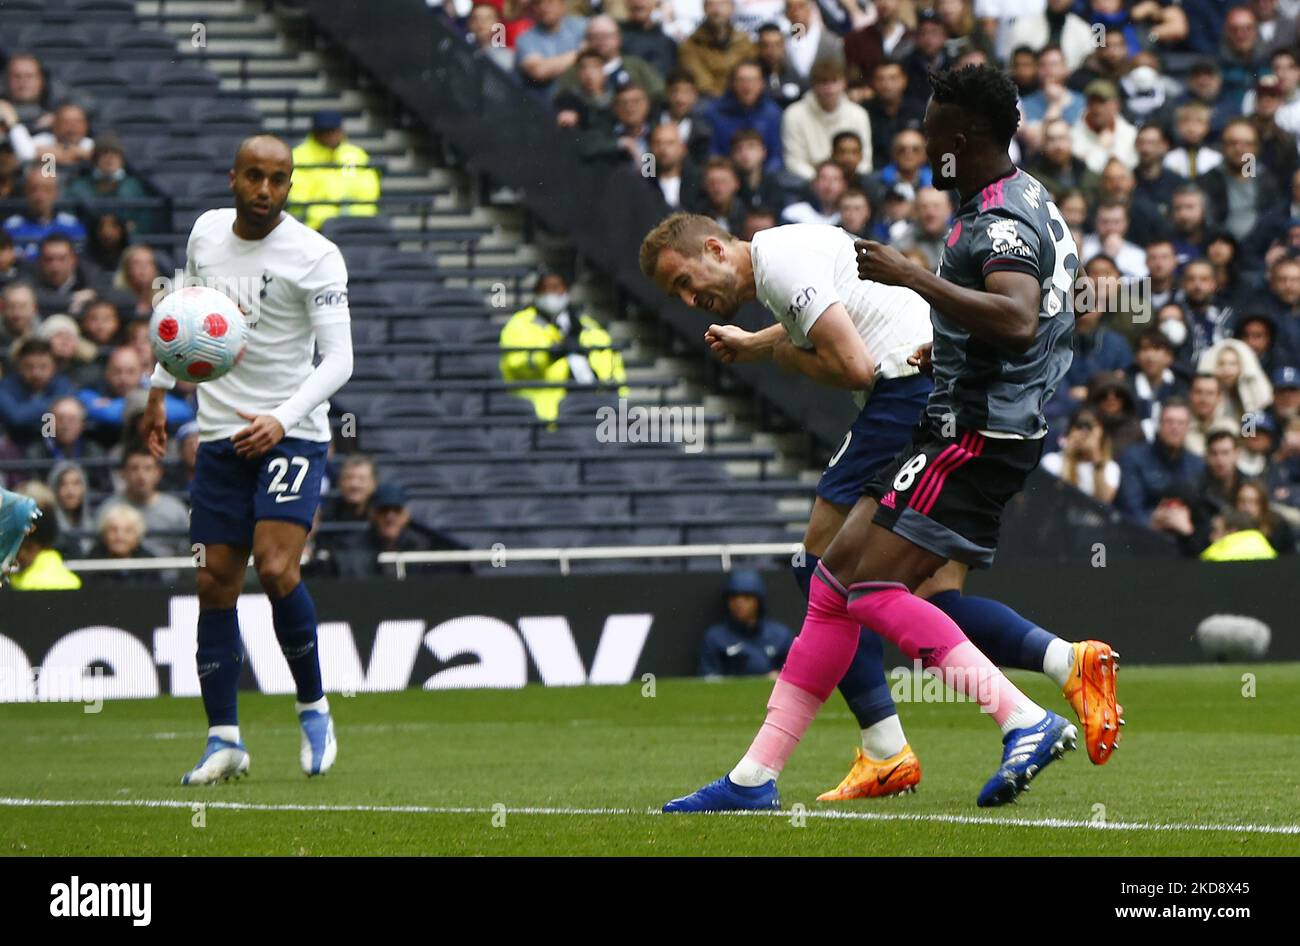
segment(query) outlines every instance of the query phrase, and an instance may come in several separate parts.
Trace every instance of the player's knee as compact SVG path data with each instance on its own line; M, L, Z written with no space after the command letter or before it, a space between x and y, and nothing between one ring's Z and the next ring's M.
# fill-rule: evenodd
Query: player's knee
M289 555L276 551L256 558L255 567L262 587L272 597L282 597L290 592L300 582L299 563Z
M196 574L196 583L200 606L203 610L219 610L236 606L240 589L237 582L233 582L207 568L199 568Z

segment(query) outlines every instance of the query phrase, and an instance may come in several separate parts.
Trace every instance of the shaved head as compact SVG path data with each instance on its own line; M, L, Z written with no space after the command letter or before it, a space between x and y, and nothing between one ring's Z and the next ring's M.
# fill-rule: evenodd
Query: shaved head
M235 233L243 239L262 239L278 225L290 190L293 168L292 149L282 140L270 134L258 134L245 139L237 150L233 166L229 173L231 190L234 196L236 213Z

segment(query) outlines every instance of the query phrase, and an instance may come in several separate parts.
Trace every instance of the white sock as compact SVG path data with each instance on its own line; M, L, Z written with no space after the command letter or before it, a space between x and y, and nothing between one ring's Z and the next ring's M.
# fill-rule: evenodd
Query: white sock
M1053 640L1047 647L1043 662L1043 673L1056 682L1058 686L1064 687L1072 672L1075 656L1075 651L1071 643L1058 638Z
M747 787L757 787L775 779L780 775L778 771L762 765L746 756L735 767L728 776L734 784Z
M328 714L329 710L329 706L327 697L323 696L320 700L309 703L305 703L295 702L295 712L300 715L304 712L310 710Z
M1027 701L1014 710L1001 725L1001 730L1004 735L1013 730L1031 727L1041 722L1046 716L1046 711L1031 701Z
M874 761L883 761L901 752L906 744L906 740L899 716L895 714L861 730L863 752Z
M210 726L208 733L209 737L216 737L228 742L235 743L240 743L240 731L238 725Z

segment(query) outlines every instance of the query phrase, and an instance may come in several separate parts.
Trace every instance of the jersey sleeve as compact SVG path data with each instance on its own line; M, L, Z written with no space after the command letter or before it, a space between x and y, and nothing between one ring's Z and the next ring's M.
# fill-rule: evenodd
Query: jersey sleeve
M974 270L981 278L994 271L1014 271L1027 273L1038 279L1042 278L1039 266L1041 239L1038 230L1026 221L1007 214L987 213L976 217L971 229L969 252Z
M332 247L317 262L301 281L301 288L304 294L307 312L313 326L318 326L350 322L348 302L346 265L337 247Z
M806 248L795 241L784 239L774 246L767 242L758 264L763 268L762 281L764 289L762 301L788 330L793 326L806 338L818 319L831 305L841 301L835 288L835 259L827 254Z

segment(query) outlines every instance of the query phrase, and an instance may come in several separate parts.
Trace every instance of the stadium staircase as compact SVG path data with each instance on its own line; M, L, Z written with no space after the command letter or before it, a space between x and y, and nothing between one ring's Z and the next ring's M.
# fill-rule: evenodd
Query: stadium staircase
M162 195L168 225L142 237L160 252L163 268L183 266L188 227L203 210L229 203L226 171L238 140L259 128L299 142L318 108L341 111L349 140L365 149L383 176L380 216L340 216L325 226L348 260L356 358L354 378L334 399L334 421L357 435L337 442L376 455L384 475L407 486L415 517L470 546L552 546L797 541L807 516L814 471L802 469L802 437L758 433L746 399L709 393L697 361L668 357L659 326L621 317L611 287L579 264L574 296L608 327L627 363L632 406L702 407L706 425L705 449L690 453L677 446L596 443L596 409L612 403L613 392L578 391L565 398L559 423L548 429L498 377L499 327L525 301L532 274L540 264L575 262L564 241L542 231L506 193L492 193L430 135L414 126L382 89L370 87L342 56L316 45L291 6L228 0L6 0L0 24L18 33L10 48L32 48L76 97L92 101L95 130L114 129L126 142L131 166ZM574 565L589 570L627 568L627 563L597 562Z

